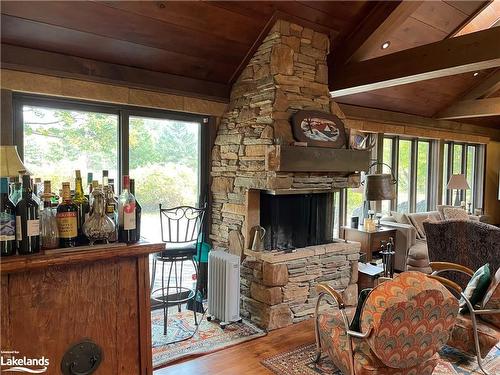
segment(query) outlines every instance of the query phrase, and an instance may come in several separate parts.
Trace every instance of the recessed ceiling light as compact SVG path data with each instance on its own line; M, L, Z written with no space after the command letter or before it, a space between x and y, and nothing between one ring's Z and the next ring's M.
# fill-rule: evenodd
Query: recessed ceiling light
M384 42L381 46L382 49L387 49L390 45L390 41L385 41L387 42Z
M479 74L479 72L474 72L473 75L475 77L477 77Z

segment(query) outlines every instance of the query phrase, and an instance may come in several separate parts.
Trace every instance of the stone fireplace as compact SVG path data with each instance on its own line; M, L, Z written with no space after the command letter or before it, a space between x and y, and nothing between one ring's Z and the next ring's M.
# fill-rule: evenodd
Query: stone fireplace
M335 105L329 96L326 59L329 51L329 40L326 35L283 20L278 20L251 59L232 88L229 106L220 121L212 154L212 186L211 239L214 244L242 256L241 288L242 294L242 315L267 329L279 328L311 317L316 299L315 285L319 282L327 282L343 293L348 304L355 304L357 297L357 267L359 244L333 240L333 190L359 186L359 170L354 167L368 164L368 152L343 149L337 150L295 146L290 120L294 113L302 109L312 109L330 113ZM264 226L269 233L264 242L266 252L251 252L252 228L257 225ZM327 167L318 167L314 160L329 160Z

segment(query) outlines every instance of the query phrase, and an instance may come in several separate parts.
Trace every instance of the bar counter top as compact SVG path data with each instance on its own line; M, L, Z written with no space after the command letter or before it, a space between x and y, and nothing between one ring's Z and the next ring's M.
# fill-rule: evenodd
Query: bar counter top
M91 262L109 259L131 257L164 251L164 243L153 243L141 242L129 245L122 243L109 244L60 249L48 250L32 255L16 255L8 257L4 257L0 259L0 273L3 274L23 272L31 270L56 266Z

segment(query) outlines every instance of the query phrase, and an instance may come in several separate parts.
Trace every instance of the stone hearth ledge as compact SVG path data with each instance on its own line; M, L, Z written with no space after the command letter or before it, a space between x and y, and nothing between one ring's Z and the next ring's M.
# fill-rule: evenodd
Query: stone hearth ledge
M287 253L283 251L254 251L246 248L243 253L247 256L250 256L256 259L270 263L280 263L298 259L307 258L312 256L340 252L344 254L354 254L360 252L361 246L359 242L340 240L342 241L321 245L311 246L298 249L295 252Z

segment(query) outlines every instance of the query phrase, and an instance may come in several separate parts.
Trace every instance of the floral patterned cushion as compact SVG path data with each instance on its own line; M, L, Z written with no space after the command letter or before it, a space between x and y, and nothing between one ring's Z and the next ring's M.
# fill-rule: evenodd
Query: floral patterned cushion
M439 354L435 354L429 360L418 363L416 366L402 369L400 368L389 368L382 363L376 356L365 341L359 341L356 346L354 356L355 375L431 375L439 360Z
M482 308L487 309L500 309L500 267L496 273L484 298L482 302ZM500 313L496 314L486 315L480 315L481 319L491 324L500 329Z
M363 333L372 328L373 332L366 340L371 349L376 356L385 366L393 368L409 368L414 367L432 358L440 347L445 344L448 340L458 312L458 300L440 283L419 272L404 272L393 280L378 285L368 296L361 318L361 328Z
M451 337L447 344L448 345L468 353L475 355L475 348L472 323L469 315L464 315L460 314L457 319L457 321L453 329ZM477 321L479 342L481 357L485 358L488 353L500 340L500 331L478 319Z

